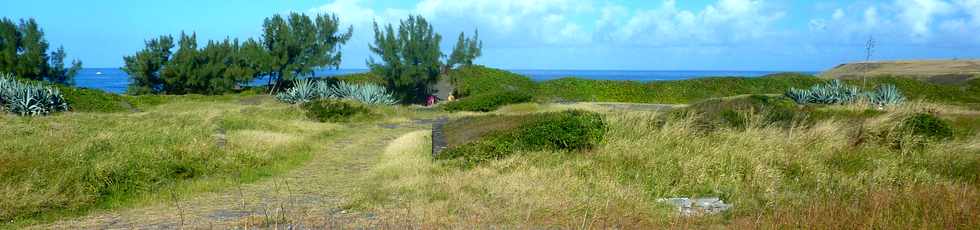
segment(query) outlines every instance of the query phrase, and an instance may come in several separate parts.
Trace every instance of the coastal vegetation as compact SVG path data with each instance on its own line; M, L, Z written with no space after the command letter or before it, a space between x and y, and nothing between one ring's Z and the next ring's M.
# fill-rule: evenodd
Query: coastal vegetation
M168 35L146 41L146 47L133 55L125 57L125 65L122 69L134 79L129 89L129 94L165 93L170 94L196 93L201 94L219 94L228 92L247 84L262 76L268 76L268 87L273 91L284 86L290 81L302 76L311 76L315 68L338 67L341 59L339 49L351 36L351 27L345 32L340 31L338 18L333 15L317 15L313 17L298 13L292 13L286 18L277 14L265 19L262 38L258 40L250 39L240 42L236 39L226 39L222 41L209 41L207 46L198 49L196 34L181 34L178 47L175 52L170 51L174 46L172 37Z
M380 60L376 61L372 58L367 62L371 70L385 79L387 86L393 90L401 101L409 103L416 103L423 102L426 96L431 95L433 85L437 82L440 71L442 53L440 49L441 36L435 32L432 26L423 17L411 15L408 19L400 21L397 33L390 23L383 28L374 23L375 41L370 48L372 52L379 56Z
M9 74L0 73L0 111L4 111L24 116L38 116L45 115L56 112L66 111L70 108L68 103L58 89L38 83L27 83L19 81Z
M0 73L8 73L19 77L38 81L43 80L60 84L69 85L73 83L73 78L82 67L82 62L78 60L72 61L71 67L65 68L65 59L67 55L63 47L59 47L54 51L48 54L49 44L44 37L44 33L35 19L21 19L19 24L8 18L3 17L0 21Z
M715 77L670 81L616 81L569 78L537 82L519 74L473 64L483 51L477 32L469 39L462 33L448 58L439 49L441 37L422 16L410 16L396 26L374 24L374 44L369 48L380 58L367 61L372 72L312 80L313 69L338 67L341 57L339 47L351 39L351 28L344 32L336 16L295 14L266 18L261 39L211 41L199 49L195 33L182 33L176 42L169 35L147 40L145 48L125 58L125 71L134 79L127 96L61 85L61 80L23 71L24 66L43 70L46 48L15 48L16 66L0 79L0 187L0 227L81 228L131 227L140 222L165 222L137 227L329 228L339 219L354 227L455 228L788 228L947 228L978 229L980 220L980 79L945 84L893 76L865 79L827 79L787 72L760 77ZM714 197L733 207L716 213L683 213L663 199ZM431 94L439 80L450 81L459 100L431 106L415 105ZM28 40L44 42L31 19L13 27ZM260 76L269 76L268 88L242 89ZM64 58L58 50L52 59Z

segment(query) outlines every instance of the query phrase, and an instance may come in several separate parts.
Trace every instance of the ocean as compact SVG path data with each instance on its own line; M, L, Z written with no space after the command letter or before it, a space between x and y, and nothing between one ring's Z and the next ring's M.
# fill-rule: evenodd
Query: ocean
M631 70L525 70L517 69L508 71L527 76L535 81L544 81L567 77L574 77L587 79L606 80L658 81L663 80L680 80L704 77L723 76L757 77L780 72L797 72L813 74L817 72L799 71L653 71ZM125 92L130 82L129 76L118 68L84 68L75 77L75 85L79 87L98 89L114 93L121 93ZM367 69L330 69L315 71L315 76L326 77L366 72ZM252 83L259 86L266 83L265 79L258 79Z

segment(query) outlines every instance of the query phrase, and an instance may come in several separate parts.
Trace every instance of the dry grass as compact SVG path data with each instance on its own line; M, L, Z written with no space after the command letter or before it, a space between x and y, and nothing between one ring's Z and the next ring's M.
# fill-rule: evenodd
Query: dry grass
M822 77L858 79L861 76L872 76L887 75L906 76L928 80L934 82L953 84L964 82L970 79L976 78L976 75L980 75L980 60L911 60L909 61L897 61L863 62L846 64L836 67L821 74Z
M809 127L789 129L751 125L743 130L723 130L707 133L695 131L691 119L661 123L656 112L606 112L610 128L605 145L590 152L578 153L531 152L465 169L451 167L430 160L428 142L418 136L394 142L376 173L374 185L366 187L353 206L382 213L408 215L411 222L434 228L482 227L525 228L553 227L566 228L649 228L653 226L684 228L945 228L974 229L980 225L977 221L980 160L976 136L945 142L924 142L924 148L894 149L891 145L872 140L854 146L856 129L883 130L905 114L924 111L943 113L974 113L959 108L912 102L909 106L892 109L860 126L848 120L826 120ZM654 202L658 197L679 197L718 196L736 207L728 213L711 217L685 218L674 215L671 208ZM526 104L516 109L504 108L501 112L529 113Z

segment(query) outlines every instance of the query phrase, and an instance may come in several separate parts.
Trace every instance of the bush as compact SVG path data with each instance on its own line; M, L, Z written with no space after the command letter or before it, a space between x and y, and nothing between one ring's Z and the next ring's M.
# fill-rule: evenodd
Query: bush
M542 82L537 89L537 99L548 101L588 101L650 103L685 104L712 98L749 94L781 94L786 90L793 87L806 87L826 81L809 75L793 74L779 74L762 77L714 77L683 80L640 82L634 81L592 80L573 78L564 78Z
M673 119L684 119L693 116L698 129L709 131L724 127L742 129L751 125L789 127L795 124L803 123L807 121L808 114L806 110L797 107L793 101L785 97L761 95L749 95L730 98L723 98L711 99L696 103L685 108L673 111L668 118ZM760 116L760 123L752 124L752 116Z
M122 96L95 89L79 88L58 85L58 87L67 101L71 104L71 110L78 112L121 112L128 111L131 107L127 100Z
M564 151L575 151L591 149L600 144L606 132L606 127L601 115L593 112L577 111L566 111L538 114L526 118L524 123L515 129L505 130L498 130L479 139L462 145L449 148L435 158L440 159L447 159L452 164L458 164L462 166L470 166L490 160L499 159L509 156L519 151L539 151L543 150Z
M953 136L953 130L950 124L946 121L934 115L926 113L917 113L905 119L902 124L901 129L913 135L919 136L934 140L942 140L951 139Z
M380 76L371 72L366 72L364 73L359 73L340 75L331 77L330 79L334 79L338 81L341 81L356 84L371 84L384 85L388 83Z
M535 83L529 78L525 76L503 70L496 69L480 66L466 66L450 72L449 76L456 89L456 96L463 97L494 93L505 91L516 91L530 94L535 88Z
M70 108L68 103L57 88L46 86L40 83L35 82L31 83L24 83L19 81L9 74L0 74L0 104L6 111L23 116L36 116L47 115L55 112L68 111Z
M523 92L513 91L504 91L478 95L465 98L446 104L443 108L448 111L467 111L486 112L493 111L504 105L528 102L532 99L531 95Z
M371 110L367 107L359 102L348 100L325 99L304 103L301 105L302 109L306 111L305 113L308 118L322 122L346 122L369 118L372 114Z

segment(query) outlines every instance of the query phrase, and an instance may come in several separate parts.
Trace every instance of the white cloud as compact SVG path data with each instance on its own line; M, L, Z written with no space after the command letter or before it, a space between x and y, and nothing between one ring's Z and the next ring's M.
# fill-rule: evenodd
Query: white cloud
M845 15L844 10L839 8L835 10L832 16L833 21L834 20L838 20L842 19Z
M980 29L980 0L895 0L889 2L861 3L854 3L849 7L836 9L828 15L829 20L822 18L815 18L810 22L826 22L820 26L826 29L820 34L814 34L811 38L822 42L845 43L853 44L863 40L872 35L886 38L890 44L935 44L941 42L980 40L966 33Z
M897 17L910 28L913 36L922 37L929 37L931 32L931 26L935 16L944 15L950 13L953 9L950 4L941 0L898 0L894 3L900 8L900 12Z
M720 0L703 8L699 11L682 10L677 8L675 0L666 0L658 9L637 9L627 21L612 32L611 38L616 41L655 45L669 45L728 44L773 35L772 24L784 16L784 12L770 8L763 0Z

